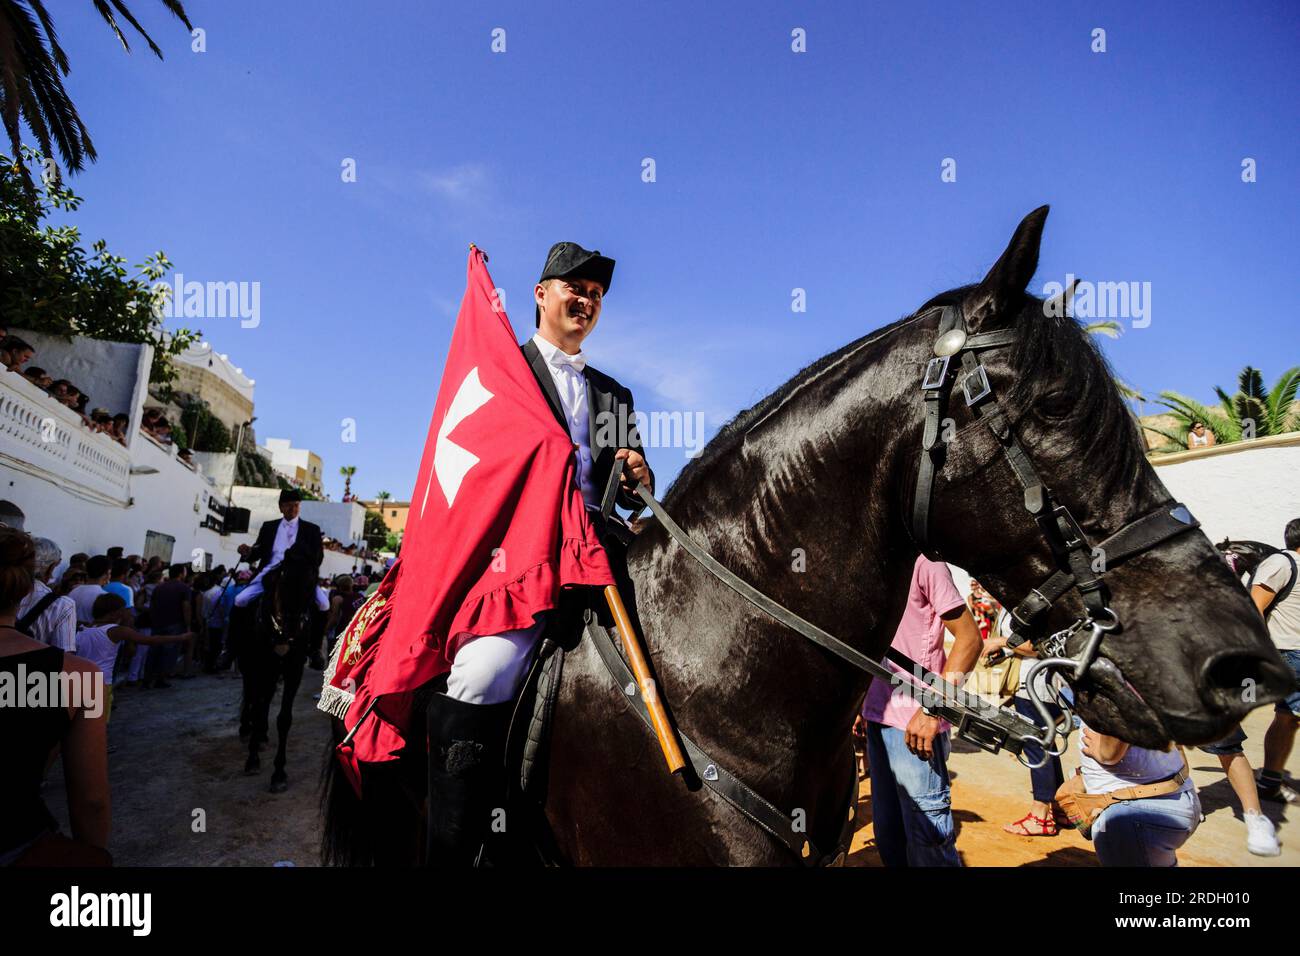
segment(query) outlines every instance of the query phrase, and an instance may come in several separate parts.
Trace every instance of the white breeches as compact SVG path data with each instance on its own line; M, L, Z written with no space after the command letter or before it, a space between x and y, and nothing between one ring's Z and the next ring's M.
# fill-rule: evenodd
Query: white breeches
M513 699L528 671L544 624L539 621L529 628L476 637L461 646L457 653L447 680L447 696L465 703L487 705L502 703Z
M246 607L264 593L263 583L262 579L274 566L265 569L254 578L251 583L235 596L234 605L240 607ZM329 597L321 587L315 586L314 599L319 610L325 611L329 610Z
M246 607L263 594L263 578L275 565L265 568L254 577L250 584L236 595L234 601L235 606Z

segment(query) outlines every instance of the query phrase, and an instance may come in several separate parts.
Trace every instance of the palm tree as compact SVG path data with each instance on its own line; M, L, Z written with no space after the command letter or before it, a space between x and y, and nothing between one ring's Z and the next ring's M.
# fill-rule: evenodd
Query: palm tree
M376 499L380 507L379 509L382 514L383 508L385 503L392 498L391 493L385 490L382 490L376 494Z
M52 143L56 145L69 171L81 171L86 160L96 161L97 155L87 130L64 88L61 77L70 74L70 64L57 39L54 25L43 0L0 0L0 115L9 138L16 167L28 176L22 157L20 122L25 120L45 156L52 155ZM130 46L117 20L118 15L144 38L152 52L161 59L164 54L122 0L91 0L94 6L129 53ZM192 26L180 0L161 0L164 6L192 31Z
M356 466L341 466L340 473L345 479L344 501L350 500L351 496L350 487L351 479L357 470Z
M1214 434L1217 443L1226 443L1279 434L1300 429L1300 415L1295 406L1300 384L1300 365L1285 371L1271 389L1265 391L1261 371L1248 365L1239 374L1237 394L1229 395L1220 387L1214 387L1220 406L1211 408L1177 392L1167 391L1160 392L1160 403L1170 409L1178 422L1174 430L1146 427L1169 440L1170 444L1152 450L1157 452L1185 450L1188 433L1193 422L1200 421Z

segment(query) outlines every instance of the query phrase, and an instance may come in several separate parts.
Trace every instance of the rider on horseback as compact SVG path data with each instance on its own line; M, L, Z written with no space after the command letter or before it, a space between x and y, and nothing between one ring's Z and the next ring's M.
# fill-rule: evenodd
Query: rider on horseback
M279 498L279 508L283 518L264 522L253 546L241 544L238 549L240 555L256 566L254 579L234 600L237 607L247 607L263 594L263 581L267 572L281 564L287 556L303 562L314 570L318 570L323 559L323 543L321 529L317 524L299 519L302 497L296 489L281 490Z
M626 508L637 507L632 491L638 481L652 488L653 479L634 426L632 393L612 378L590 367L580 347L600 319L603 297L609 290L615 261L567 241L552 245L535 290L537 332L521 349L556 417L571 437L577 462L577 478L588 512L598 516L603 482L619 459L625 460L625 476L617 501ZM426 860L430 864L461 865L474 863L504 789L503 757L511 711L547 622L538 619L528 628L475 637L458 651L447 676L445 693L434 694L427 711L429 738L429 823ZM627 582L623 544L631 534L616 517L595 523L619 582ZM557 618L569 619L563 613L552 619L552 627L563 628Z
M282 489L279 498L279 508L283 518L264 522L253 545L240 544L238 551L254 568L254 576L250 584L236 595L230 629L231 643L237 648L236 640L251 628L250 608L264 593L267 574L288 559L303 568L302 578L315 584L323 558L323 541L320 526L299 518L302 497L298 489Z

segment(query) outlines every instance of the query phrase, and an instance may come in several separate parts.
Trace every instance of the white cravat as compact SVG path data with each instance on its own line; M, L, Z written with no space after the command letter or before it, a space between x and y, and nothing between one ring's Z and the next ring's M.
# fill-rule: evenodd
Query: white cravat
M299 523L299 518L292 519L282 519L277 529L269 562L266 566L267 570L280 564L283 560L285 553L295 544Z
M570 355L536 333L533 341L546 363L557 389L572 440L576 444L577 478L585 503L590 506L599 507L599 493L594 484L586 383L583 373L588 360L581 351Z

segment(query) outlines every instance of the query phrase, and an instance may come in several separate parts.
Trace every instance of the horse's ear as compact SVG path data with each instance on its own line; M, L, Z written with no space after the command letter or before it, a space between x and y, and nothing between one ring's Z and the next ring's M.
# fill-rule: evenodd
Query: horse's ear
M1010 320L1009 308L1025 291L1037 268L1042 234L1049 207L1045 205L1034 210L1021 221L1007 247L988 273L968 297L965 308L968 326L974 331L995 327Z
M1043 302L1043 315L1051 317L1061 317L1069 315L1069 309L1075 292L1081 280L1073 276L1060 293Z

